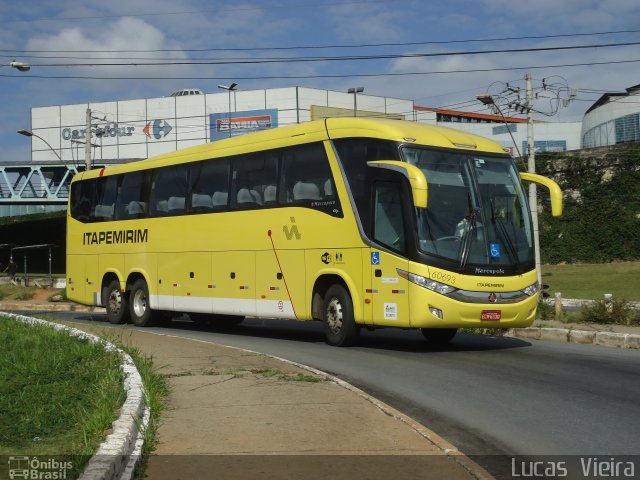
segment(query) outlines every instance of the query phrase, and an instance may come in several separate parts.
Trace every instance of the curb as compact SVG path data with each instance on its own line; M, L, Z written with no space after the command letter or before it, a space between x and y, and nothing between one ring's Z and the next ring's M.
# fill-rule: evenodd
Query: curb
M124 373L124 387L126 398L120 409L120 416L112 423L111 432L100 445L95 453L89 461L79 479L84 480L129 480L133 478L134 470L141 458L144 439L143 435L150 417L150 411L147 406L146 395L141 377L131 357L111 343L103 341L97 336L67 326L30 317L4 312L3 315L29 325L44 325L54 329L66 331L72 336L104 345L105 350L116 351L122 356L123 360L121 367Z
M559 328L539 327L527 327L529 328L511 329L507 330L507 335L517 338L537 340L554 341L577 344L601 346L628 349L640 349L640 334L621 333L601 331L588 331Z
M103 307L88 306L67 302L30 303L28 302L12 302L8 301L6 302L0 302L0 311L5 310L14 310L21 311L19 310L42 311L60 311L105 313L106 309Z

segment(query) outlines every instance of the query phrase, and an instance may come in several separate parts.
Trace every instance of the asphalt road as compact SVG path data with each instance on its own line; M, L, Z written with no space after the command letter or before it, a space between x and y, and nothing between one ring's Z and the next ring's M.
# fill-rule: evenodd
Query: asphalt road
M369 332L363 330L360 345L350 348L330 347L324 343L321 323L250 320L228 331L221 331L183 321L174 321L170 326L148 330L250 349L274 355L327 371L361 388L419 421L470 455L577 455L581 456L640 455L640 351L539 341L532 342L510 338L486 337L466 334L458 335L447 349L430 348L419 332L388 329ZM54 313L46 315L77 321L106 322L104 315Z

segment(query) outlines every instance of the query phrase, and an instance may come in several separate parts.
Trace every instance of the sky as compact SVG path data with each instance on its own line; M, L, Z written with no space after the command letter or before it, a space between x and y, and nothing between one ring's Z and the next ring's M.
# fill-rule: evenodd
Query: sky
M508 107L522 101L525 75L530 73L538 97L534 106L535 116L547 121L580 121L585 111L605 92L619 92L640 83L640 2L636 0L359 0L253 0L230 2L207 0L128 0L90 1L0 0L0 162L25 162L31 159L30 139L15 133L20 129L31 129L31 108L47 106L168 96L175 89L196 87L207 93L220 92L216 85L236 82L242 90L297 86L341 91L362 86L367 94L409 99L421 106L490 113L475 97L488 92L501 102L505 114L516 114ZM31 70L23 73L9 66L13 59L31 64Z

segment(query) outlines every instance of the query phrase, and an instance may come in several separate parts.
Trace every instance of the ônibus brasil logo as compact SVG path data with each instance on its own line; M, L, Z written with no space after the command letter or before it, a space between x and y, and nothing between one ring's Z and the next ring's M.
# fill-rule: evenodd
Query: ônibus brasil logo
M41 459L37 457L19 456L10 456L8 460L9 476L10 480L19 479L40 479L63 480L68 478L67 474L73 467L73 462L58 460L53 458Z

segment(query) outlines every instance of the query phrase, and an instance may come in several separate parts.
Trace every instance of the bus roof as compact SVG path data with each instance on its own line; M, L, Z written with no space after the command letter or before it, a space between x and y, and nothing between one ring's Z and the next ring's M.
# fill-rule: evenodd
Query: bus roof
M376 118L345 118L330 118L281 127L234 137L187 148L136 162L111 166L103 171L96 169L77 175L78 179L119 173L221 156L233 155L273 148L282 147L283 140L287 140L287 146L331 139L357 137L378 138L401 142L490 153L505 153L504 148L495 142L480 136L444 127L408 121Z
M327 118L326 122L330 138L365 137L372 137L439 147L496 153L505 153L504 147L491 140L480 136L446 127L401 120L369 118Z

